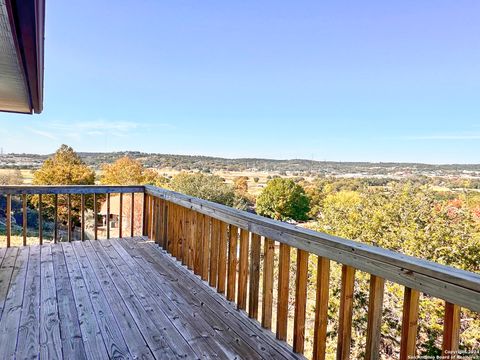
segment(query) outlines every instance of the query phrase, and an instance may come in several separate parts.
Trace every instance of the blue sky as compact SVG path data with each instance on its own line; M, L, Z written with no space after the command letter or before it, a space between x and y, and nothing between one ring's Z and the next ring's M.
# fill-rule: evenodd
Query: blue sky
M311 1L254 0L234 1L191 0L81 1L47 0L47 15L44 113L36 116L0 114L0 144L6 152L50 153L64 142L81 151L138 150L148 152L211 155L230 157L312 158L318 160L367 161L408 161L436 163L479 163L480 146L480 4L479 0Z

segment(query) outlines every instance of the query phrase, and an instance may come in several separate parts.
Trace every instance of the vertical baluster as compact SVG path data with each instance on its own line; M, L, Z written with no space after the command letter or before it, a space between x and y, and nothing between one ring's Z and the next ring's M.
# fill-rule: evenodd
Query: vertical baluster
M263 281L263 286L262 309L262 326L267 329L271 329L272 321L273 290L274 261L274 255L275 245L273 240L265 238L264 247L264 258Z
M223 220L220 224L220 233L218 257L218 273L217 288L217 292L222 293L220 294L225 294L226 286L226 280L227 270L226 272L227 264L227 234L228 226Z
M94 227L94 239L97 240L98 240L98 233L97 214L97 195L95 192L93 195L93 209Z
M259 235L252 233L251 241L250 266L249 273L250 271L249 295L249 299L248 314L250 318L257 319L258 317L259 293L260 272L261 238Z
M43 243L43 215L42 198L42 194L39 194L38 201L39 199L38 206L38 222L39 240L39 244L42 245Z
M85 241L85 194L81 194L81 240L84 241Z
M290 258L290 246L280 242L279 261L278 288L277 312L276 337L280 340L285 341L287 336L288 316L289 288L289 280Z
M108 193L106 194L107 198L106 201L107 205L106 214L106 238L109 239L110 239L110 196L111 198L110 193Z
M177 205L173 204L174 203L169 203L169 222L170 220L169 227L170 231L169 240L169 252L170 252L172 256L176 257L177 243L177 232L178 234L177 227Z
M406 287L404 294L403 314L402 325L401 343L400 354L400 360L406 360L415 355L416 349L416 342L418 323L419 295L419 291Z
M342 265L342 276L340 304L339 324L337 348L337 360L344 360L349 359L350 353L352 320L353 310L353 298L355 274L355 269L346 265Z
M6 242L7 247L10 247L11 243L11 196L12 195L8 194L6 196L6 238L7 244Z
M384 279L371 274L370 279L370 288L368 310L367 336L366 343L366 354L365 358L374 360L380 358L379 349L380 351L381 327L381 321L383 305L384 291Z
M228 250L228 255L227 284L227 298L230 302L235 300L236 281L237 259L238 230L236 226L231 225L230 228Z
M182 263L184 266L186 263L186 253L188 248L186 245L186 222L185 224L186 216L186 210L183 206L179 206L179 215L180 219L179 224L179 240L178 249L179 259Z
M304 350L305 330L307 296L308 265L309 252L298 249L297 252L296 281L295 300L294 329L293 348L295 352L303 354Z
M444 326L443 333L442 355L447 356L445 357L451 356L453 351L457 351L459 347L460 326L461 310L460 306L447 302L445 302Z
M156 221L157 217L156 198L152 196L150 196L150 239L156 242L156 234L157 236L156 229L157 223Z
M130 236L132 237L134 236L135 218L135 193L131 193L131 203L130 222Z
M211 218L207 216L202 214L203 222L203 226L202 249L202 267L201 274L202 280L207 281L208 279L209 268L210 252L210 245L211 233L212 229L211 228Z
M68 242L71 242L72 240L72 227L71 208L71 194L68 194L67 197L68 219Z
M157 244L162 246L162 242L163 236L162 237L163 225L163 217L162 200L158 198L155 198L156 204L156 242Z
M23 246L26 246L27 244L27 235L28 225L27 220L28 222L27 211L27 201L26 194L23 194L22 197L22 221L23 225L22 228Z
M247 296L248 272L248 262L249 240L249 232L244 229L240 229L240 252L239 267L238 290L238 294L237 299L238 309L246 310Z
M216 219L212 219L212 228L211 241L210 264L209 285L212 287L217 287L218 258L219 241L220 235L220 221Z
M163 199L162 204L163 212L163 240L162 247L167 250L168 242L168 230L169 232L168 225L168 221L169 213L168 215L169 210L167 201Z
M189 237L188 243L189 251L187 265L190 270L194 269L195 258L196 254L195 251L196 223L196 212L190 209L188 211L189 223L189 227L187 231L189 235L188 239Z
M147 212L147 203L148 197L147 193L144 193L143 199L143 203L142 222L142 234L143 236L147 236L148 235L147 228L148 215Z
M57 243L58 241L58 194L55 194L54 197L54 243Z
M154 237L153 230L154 226L153 225L154 216L153 211L154 210L153 203L153 196L148 195L148 204L149 208L148 213L148 224L149 238L153 240L153 235Z
M313 359L318 360L324 360L326 353L326 340L328 320L329 281L330 275L330 263L329 259L322 257L318 257L317 268L316 295L315 316L314 339Z
M195 249L194 254L195 252L194 261L194 273L201 276L203 278L202 266L203 254L204 225L204 215L198 212L194 212L195 220L195 234L194 241L195 241L194 245Z
M119 227L118 234L119 238L122 238L123 236L123 193L120 193L119 196Z

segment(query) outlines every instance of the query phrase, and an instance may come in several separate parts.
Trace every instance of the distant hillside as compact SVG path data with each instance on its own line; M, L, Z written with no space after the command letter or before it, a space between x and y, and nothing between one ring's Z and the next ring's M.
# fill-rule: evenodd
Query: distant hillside
M143 162L146 167L161 168L170 168L180 170L222 171L254 171L311 173L321 175L345 175L352 174L375 175L390 175L394 174L405 175L411 174L422 175L437 175L441 176L454 175L462 175L480 176L480 164L456 164L436 165L413 163L383 163L349 162L316 161L301 159L281 160L250 158L231 159L214 157L147 153L137 152L113 152L111 153L79 153L86 163L94 168L99 169L103 163L110 163L120 157L127 155ZM38 168L49 155L23 154L5 154L0 157L0 168Z

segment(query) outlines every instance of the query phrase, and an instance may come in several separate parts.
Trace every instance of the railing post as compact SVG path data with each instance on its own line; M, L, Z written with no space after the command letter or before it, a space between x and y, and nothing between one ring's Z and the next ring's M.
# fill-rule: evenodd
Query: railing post
M11 195L7 193L6 198L6 243L7 247L10 247L11 243Z

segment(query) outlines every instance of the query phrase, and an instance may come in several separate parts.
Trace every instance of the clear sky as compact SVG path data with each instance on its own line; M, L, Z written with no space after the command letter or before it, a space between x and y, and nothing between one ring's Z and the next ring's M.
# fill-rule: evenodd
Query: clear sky
M303 158L321 160L363 161L408 161L438 163L480 163L480 0L308 1L258 0L227 1L197 0L80 1L47 0L44 114L33 116L0 114L0 144L6 152L50 153L65 142L79 151L137 150L148 152L210 155L231 157Z

